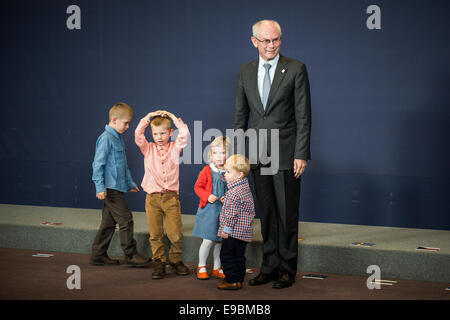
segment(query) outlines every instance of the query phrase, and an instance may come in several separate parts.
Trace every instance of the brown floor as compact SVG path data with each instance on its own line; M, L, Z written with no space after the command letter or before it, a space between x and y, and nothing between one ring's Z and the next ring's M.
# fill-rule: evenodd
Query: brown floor
M178 276L169 267L167 276L161 280L151 280L152 265L146 268L128 268L124 266L110 267L90 266L89 255L57 252L42 252L55 254L52 258L31 257L39 251L33 250L11 249L0 248L0 299L5 300L81 300L222 300L374 300L450 300L450 291L444 290L450 285L445 283L400 280L392 286L384 286L379 290L369 290L366 285L366 277L359 276L328 274L328 278L323 280L305 279L301 276L310 272L298 272L295 285L289 288L278 290L272 288L271 284L255 287L248 286L246 282L257 274L247 274L244 289L237 291L220 291L216 287L220 280L214 279L200 281L196 279L194 270L196 266L193 262L186 262L192 272L189 276ZM70 275L66 271L69 265L78 265L81 270L81 289L69 290L65 284Z

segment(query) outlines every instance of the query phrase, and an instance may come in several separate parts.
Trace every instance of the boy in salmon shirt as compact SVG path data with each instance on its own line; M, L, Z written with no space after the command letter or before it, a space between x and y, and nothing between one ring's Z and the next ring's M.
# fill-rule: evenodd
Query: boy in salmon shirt
M178 275L189 275L189 270L182 261L182 239L183 235L180 204L179 199L179 160L181 151L188 144L189 131L187 125L181 120L168 111L159 110L151 113L141 119L135 131L135 141L144 156L144 166L145 172L141 186L147 194L145 205L150 237L150 243L152 248L153 260L156 265L151 279L162 279L166 273L165 269L166 259L163 239L164 235L164 227L170 243L169 262ZM173 132L170 118L179 131L177 140L169 142ZM151 132L154 142L148 142L145 137L145 130L150 124Z

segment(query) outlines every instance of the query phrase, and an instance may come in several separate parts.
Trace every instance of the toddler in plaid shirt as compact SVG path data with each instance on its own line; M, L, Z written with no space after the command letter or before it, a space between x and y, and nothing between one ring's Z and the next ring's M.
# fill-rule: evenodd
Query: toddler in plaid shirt
M247 243L252 241L253 235L253 219L255 215L255 209L253 196L250 189L247 177L250 170L249 160L243 156L237 154L228 158L224 166L226 171L225 176L228 186L228 190L224 197L222 210L220 216L218 234L223 239L220 257L225 278L224 282L218 285L218 289L231 290L241 289L246 270L246 261L245 254Z

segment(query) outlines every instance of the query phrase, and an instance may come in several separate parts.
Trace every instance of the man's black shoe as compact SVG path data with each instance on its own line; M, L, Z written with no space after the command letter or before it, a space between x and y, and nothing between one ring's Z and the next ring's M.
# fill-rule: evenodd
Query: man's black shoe
M120 261L111 259L107 256L100 256L102 257L93 258L92 257L90 261L91 265L100 266L115 266L120 265Z
M286 273L283 273L280 278L274 282L273 287L275 289L281 289L289 287L293 285L295 281L295 277L291 276Z
M251 286L253 286L262 285L274 280L274 277L270 275L262 273L260 273L254 278L250 280L249 280L248 284Z

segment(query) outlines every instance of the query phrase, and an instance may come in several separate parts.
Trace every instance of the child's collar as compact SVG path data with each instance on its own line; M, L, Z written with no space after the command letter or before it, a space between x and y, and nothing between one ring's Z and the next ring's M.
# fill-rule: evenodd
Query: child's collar
M120 138L120 134L112 127L107 124L106 126L105 124L105 130L109 133L116 137L116 138Z
M244 183L247 178L248 177L242 177L244 178L240 178L232 182L229 182L227 185L229 190Z
M211 162L209 166L210 166L211 170L218 173L222 173L226 171L221 169L220 169L215 166L213 162Z
M168 151L169 145L171 143L168 143L163 146L159 146L159 145L155 143L157 150L158 151Z

